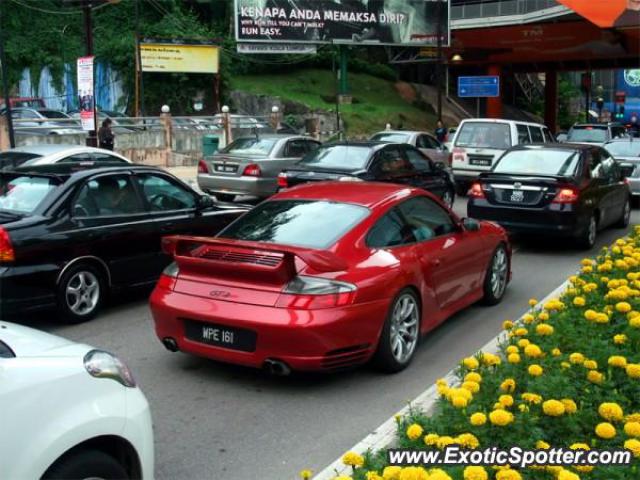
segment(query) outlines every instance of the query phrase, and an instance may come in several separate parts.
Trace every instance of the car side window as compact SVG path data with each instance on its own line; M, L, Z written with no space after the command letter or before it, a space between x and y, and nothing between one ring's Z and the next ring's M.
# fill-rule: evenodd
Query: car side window
M72 204L72 217L96 217L137 214L145 212L130 177L126 175L106 175L87 181L76 196Z
M58 163L71 163L88 162L92 162L95 160L94 159L90 153L79 153L81 154L72 155L64 158L59 161Z
M414 197L400 204L398 208L403 220L410 226L417 241L420 242L427 241L439 236L446 235L456 230L455 224L449 214L440 206L430 199L423 197Z
M381 248L397 246L407 244L415 243L416 239L413 234L412 230L403 220L396 209L394 208L377 221L367 234L366 241L367 246L374 248Z
M535 127L531 126L529 128L530 136L533 144L534 143L544 143L544 137L542 131L539 127Z
M300 157L304 156L307 152L306 140L289 140L285 148L285 157L290 158Z
M151 210L156 212L193 209L196 205L196 198L192 193L181 186L160 175L143 173L144 174L136 174L136 178L144 199L148 204Z
M407 158L416 171L423 172L428 172L432 171L432 166L428 159L423 156L420 152L411 148L406 148L405 153Z
M619 181L620 177L616 164L613 158L605 151L601 151L600 153L602 161L601 162L603 170L605 177L610 183L614 183Z
M544 127L543 129L544 139L545 143L555 143L555 140L548 128Z
M126 161L118 157L112 155L100 153L93 153L92 156L93 156L93 160L99 162L107 162L128 163Z
M587 155L588 160L589 158L590 172L591 178L597 179L606 177L605 175L601 160L600 152L596 150L591 150Z
M526 125L518 124L516 125L518 136L518 144L527 144L531 143L530 134L529 136L529 131Z
M406 157L401 149L397 147L384 148L378 155L378 158L374 164L374 175L384 178L394 177L413 174L415 170L410 162Z

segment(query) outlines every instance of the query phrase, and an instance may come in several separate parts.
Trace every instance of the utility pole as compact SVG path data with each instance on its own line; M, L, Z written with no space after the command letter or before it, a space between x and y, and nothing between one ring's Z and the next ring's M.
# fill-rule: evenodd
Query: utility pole
M0 65L2 69L3 87L3 93L5 101L7 122L9 133L10 147L15 149L15 138L12 117L8 77L8 71L5 54L4 41L4 34L5 30L4 25L4 0L0 0Z
M83 4L83 14L85 37L85 56L93 56L93 39L92 16L92 0L85 0ZM98 118L96 110L96 101L95 82L94 78L93 104L94 122L94 129L88 133L87 146L98 147L97 134L97 129Z
M140 17L139 4L141 0L135 0L135 25L136 63L135 82L136 87L135 104L135 115L138 117L145 115L144 96L144 85L141 59L140 44Z
M443 101L442 96L443 96L442 79L442 65L443 61L442 52L442 36L443 32L442 17L442 0L437 0L436 10L437 32L437 60L435 76L437 91L437 120L442 120L442 105Z

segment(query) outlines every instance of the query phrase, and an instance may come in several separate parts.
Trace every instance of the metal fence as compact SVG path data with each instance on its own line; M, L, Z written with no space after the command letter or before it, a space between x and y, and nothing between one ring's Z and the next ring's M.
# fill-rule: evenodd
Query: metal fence
M550 8L561 6L556 0L479 0L472 2L467 2L457 5L451 6L451 16L452 20L458 20L473 19L491 17L522 15Z

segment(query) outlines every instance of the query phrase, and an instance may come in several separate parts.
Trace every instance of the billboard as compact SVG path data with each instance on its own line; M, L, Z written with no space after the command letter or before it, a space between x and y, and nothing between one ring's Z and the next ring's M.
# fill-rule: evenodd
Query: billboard
M619 27L638 27L640 24L640 0L557 0L562 4L571 9L586 19L602 28Z
M437 45L438 13L439 13L443 45L447 46L450 42L450 0L235 0L235 14L236 38L238 42L272 42L325 44L330 43L418 46Z
M177 43L158 41L146 40L140 44L141 71L145 72L184 73L198 73L217 74L219 70L219 47L213 44L199 43Z
M77 59L77 74L78 96L80 114L82 129L86 131L96 131L95 114L94 79L94 56L88 56L86 57L81 57Z

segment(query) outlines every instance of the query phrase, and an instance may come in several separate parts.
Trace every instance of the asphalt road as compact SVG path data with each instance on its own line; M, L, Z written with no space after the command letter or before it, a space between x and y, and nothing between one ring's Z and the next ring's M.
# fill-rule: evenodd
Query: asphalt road
M494 307L474 306L450 319L424 340L411 367L400 374L385 375L366 367L351 372L329 376L316 375L275 378L258 371L220 364L179 353L173 354L166 351L155 337L144 294L120 301L92 322L74 326L61 326L49 315L23 323L114 352L129 364L151 404L155 426L156 458L156 479L286 480L295 478L302 467L319 471L433 383L435 379L450 370L460 358L474 352L498 333L503 319L521 316L530 297L542 298L572 274L585 253L572 248L570 242L558 240L544 243L537 241L517 241L513 262L513 280L502 303ZM612 229L600 233L596 251L625 232ZM640 222L640 211L634 210L631 222ZM465 211L464 203L458 201L456 211Z

